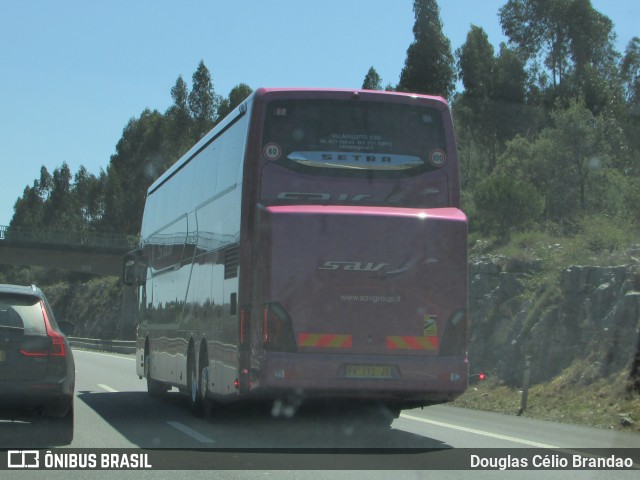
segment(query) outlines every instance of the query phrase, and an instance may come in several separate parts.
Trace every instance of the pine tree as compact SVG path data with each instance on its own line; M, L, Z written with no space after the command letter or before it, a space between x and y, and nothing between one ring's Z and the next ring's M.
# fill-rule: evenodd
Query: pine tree
M402 91L440 95L447 99L453 94L455 85L454 59L451 50L450 42L443 32L439 9L436 0L414 0L415 25L413 29L414 41L407 50L407 57L401 75L398 90Z
M215 93L210 73L202 59L192 77L192 89L188 97L188 105L196 124L196 132L198 139L211 128L216 117L219 104L219 100Z
M175 84L171 89L171 96L174 103L166 112L169 117L173 119L175 126L180 130L184 128L189 122L191 118L189 108L189 94L187 85L180 74Z
M184 111L188 111L188 88L186 83L183 79L181 74L176 81L175 85L171 90L171 96L174 102L174 106L179 110Z
M362 89L367 90L382 90L382 81L380 76L377 72L373 66L368 70L362 85Z

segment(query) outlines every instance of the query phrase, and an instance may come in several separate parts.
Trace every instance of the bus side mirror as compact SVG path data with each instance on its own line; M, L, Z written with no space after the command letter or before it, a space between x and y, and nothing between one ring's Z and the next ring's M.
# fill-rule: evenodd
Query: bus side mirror
M130 286L137 286L142 284L146 279L146 270L147 266L141 248L130 252L126 254L123 260L123 265L122 280L125 285Z

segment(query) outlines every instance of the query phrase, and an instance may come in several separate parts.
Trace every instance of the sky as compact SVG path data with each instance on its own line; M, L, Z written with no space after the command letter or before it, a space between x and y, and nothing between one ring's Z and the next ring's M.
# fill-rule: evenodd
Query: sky
M235 84L245 83L254 89L264 87L360 88L368 69L373 65L385 84L397 84L413 34L413 0L325 0L313 2L301 0L120 0L98 1L76 0L0 0L0 166L0 226L10 224L14 206L26 186L32 186L43 164L51 173L65 161L74 174L81 165L95 175L106 169L127 122L147 108L164 112L171 104L170 90L180 74L188 84L201 59L210 71L216 93L226 97ZM496 49L504 39L496 12L507 0L439 0L444 32L450 39L453 51L462 45L472 24L483 27ZM640 2L636 0L591 0L594 7L614 21L618 50L622 52L632 36L640 36Z

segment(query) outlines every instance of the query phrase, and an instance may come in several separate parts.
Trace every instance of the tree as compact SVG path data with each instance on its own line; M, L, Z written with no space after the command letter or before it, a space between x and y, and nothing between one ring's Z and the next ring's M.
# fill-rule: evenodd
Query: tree
M547 219L561 222L587 212L598 213L611 213L612 206L609 202L608 188L617 189L611 182L619 181L611 173L610 147L605 120L602 116L595 116L586 106L583 100L572 99L567 109L558 107L552 113L553 125L544 129L532 142L520 136L507 143L506 151L499 159L496 173L503 174L532 185L544 197L544 212Z
M458 77L462 82L465 88L463 93L456 96L454 103L454 116L460 128L458 129L460 145L467 155L462 156L470 169L465 169L464 180L475 177L482 178L490 173L495 162L496 153L495 142L495 120L492 115L491 106L492 79L494 67L493 47L490 43L486 34L482 28L472 25L465 42L456 52L458 71ZM474 152L474 162L469 156Z
M104 191L105 199L102 226L103 230L132 234L138 234L142 217L146 190L167 168L177 160L175 153L167 150L166 134L167 130L167 118L156 110L152 111L147 109L139 117L130 120L116 146L116 152L111 158L107 171L107 179Z
M74 177L72 192L74 214L76 218L75 222L78 229L92 229L102 216L102 191L100 179L89 173L84 166L80 166Z
M495 131L497 143L502 146L506 141L511 139L518 133L528 134L532 131L536 133L539 131L533 105L527 106L527 76L523 62L518 57L515 51L502 42L499 54L495 57L492 75L490 97L492 104L492 113L496 126Z
M187 84L180 75L176 81L175 85L171 88L171 96L174 102L174 107L178 110L185 112L188 112L188 97L189 97Z
M163 150L167 152L167 156L177 159L184 153L200 138L196 133L195 122L191 115L189 108L189 96L187 84L180 75L171 90L171 96L173 100L173 104L169 107L165 114L165 129L163 143Z
M467 35L465 43L456 51L457 62L459 73L459 77L462 81L465 90L464 93L467 97L480 98L485 98L489 96L492 90L492 78L494 67L494 50L485 31L480 27L473 25Z
M191 114L195 122L196 136L200 138L212 127L217 114L217 110L220 102L215 93L210 73L202 59L192 77L192 89L188 96L188 103Z
M40 180L36 179L31 187L26 186L21 197L17 199L14 205L14 214L10 222L10 226L33 227L40 227L44 216L45 203L50 196L52 185L52 178L44 164L40 170Z
M621 169L625 174L632 175L639 177L634 180L634 188L637 192L640 185L640 165L637 159L640 158L640 37L635 37L628 43L620 65L620 69L624 99L625 99L627 114L624 126L626 139L631 149L630 153L627 157L626 165Z
M128 196L117 169L116 169L112 162L108 167L103 187L104 191L104 213L99 224L101 230L120 233L135 234L139 233L140 229L140 223L142 219L142 210L138 208L138 197L142 195L136 191L132 191ZM137 222L139 222L133 229L131 224Z
M48 199L51 191L53 181L51 175L43 164L40 171L40 178L37 186L40 197L44 200Z
M592 180L593 176L605 166L608 150L603 138L604 128L601 117L595 117L582 101L572 100L568 109L556 109L552 115L554 126L542 132L535 148L539 153L536 157L554 174L553 185L554 198L548 201L549 208L556 207L556 215L566 209L570 214L572 205L584 212L588 207L587 201L593 199L597 205L598 199L592 197L597 187Z
M174 130L181 132L188 129L191 122L191 117L188 104L189 98L188 88L186 83L180 75L171 90L171 96L173 100L173 105L167 110L166 115L172 119L173 126Z
M525 61L536 60L538 56L544 55L543 62L552 72L552 79L554 86L561 82L567 66L567 59L568 55L566 5L570 0L509 0L499 10L500 21L504 33L509 38L509 42L515 45L519 54Z
M439 9L436 0L414 0L415 25L413 29L414 41L407 50L407 56L397 89L401 91L439 95L449 100L454 90L454 61L449 40L443 33Z
M633 37L626 47L624 55L621 62L620 69L626 101L634 115L640 115L640 37Z
M511 138L520 131L524 114L526 75L523 64L511 49L502 43L498 57L494 57L494 50L486 34L482 28L472 25L465 42L456 52L459 79L463 81L464 91L455 97L454 108L461 145L467 158L464 157L468 166L472 166L464 180L474 177L481 178L491 173L505 141ZM473 152L475 159L467 157Z
M22 197L18 198L14 205L14 213L10 223L10 227L19 227L36 228L41 226L43 216L44 202L39 191L39 182L35 179L33 187L25 186Z
M45 225L57 229L66 229L73 228L73 205L71 193L71 182L72 176L71 171L67 163L63 162L62 166L54 170L52 177L52 184L51 193L45 205L45 214L44 221Z
M553 105L556 98L561 97L566 103L570 98L584 97L589 108L594 112L600 111L615 95L615 91L608 92L608 85L615 81L615 66L617 55L614 46L613 24L610 19L593 8L589 0L509 0L499 11L501 25L504 32L522 60L529 63L532 71L540 75L539 82L541 86L545 86L546 72L540 70L540 66L544 66L551 75L551 96L548 104Z
M249 86L243 83L240 83L231 90L227 98L221 100L218 110L218 121L222 120L226 116L246 99L254 91Z
M526 100L527 75L523 63L518 57L516 52L508 47L505 43L500 44L500 51L494 62L494 66L491 87L491 97L497 100L513 104L524 105Z
M382 80L381 78L373 66L368 70L362 85L362 89L367 90L382 90Z

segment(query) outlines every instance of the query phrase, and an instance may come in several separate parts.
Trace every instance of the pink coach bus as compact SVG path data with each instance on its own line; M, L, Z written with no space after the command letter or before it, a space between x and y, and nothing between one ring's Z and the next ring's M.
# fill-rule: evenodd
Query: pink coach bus
M467 343L467 220L460 208L458 164L452 122L446 102L440 97L373 91L285 89L258 89L148 188L139 248L125 257L124 282L138 287L137 374L146 378L149 393L157 397L173 386L186 393L195 414L211 402L243 399L288 399L379 403L398 416L399 410L449 401L464 392L468 382Z

